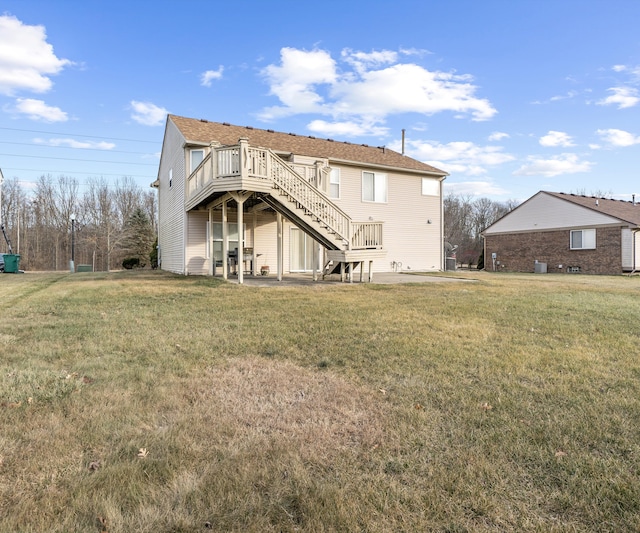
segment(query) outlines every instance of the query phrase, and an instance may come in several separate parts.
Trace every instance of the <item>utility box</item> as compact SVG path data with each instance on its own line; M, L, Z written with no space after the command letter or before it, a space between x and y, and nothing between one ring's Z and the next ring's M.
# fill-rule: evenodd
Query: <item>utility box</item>
M5 266L4 267L4 273L19 273L19 265L20 255L14 254L5 254L4 257Z
M547 273L547 263L543 263L536 261L534 267L534 272L537 273Z
M79 273L84 272L92 272L93 270L92 265L82 264L81 264L77 266L76 271L77 272Z
M446 260L446 271L455 271L456 269L456 258L454 257L447 257Z

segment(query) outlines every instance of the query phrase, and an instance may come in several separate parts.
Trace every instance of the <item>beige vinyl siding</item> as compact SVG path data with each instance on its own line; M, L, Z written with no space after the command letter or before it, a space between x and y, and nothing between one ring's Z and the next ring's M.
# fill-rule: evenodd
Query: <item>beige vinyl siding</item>
M187 244L185 252L186 264L185 273L195 275L208 275L210 266L210 260L206 257L207 253L207 244L206 240L208 219L209 219L208 211L192 211L187 214L188 223L187 228Z
M356 221L365 222L371 219L384 222L384 248L387 252L386 259L374 261L374 271L381 272L390 271L392 261L401 262L403 270L437 271L442 269L442 245L441 196L422 196L422 175L387 171L387 203L362 202L362 171L384 172L379 169L341 165L337 163L330 163L333 168L340 168L341 176L341 198L334 201Z
M159 218L158 239L160 254L161 268L172 272L185 273L185 262L184 255L186 214L184 208L185 183L184 154L182 147L184 140L172 121L168 121L163 144L164 148L159 168L159 188L158 192ZM172 186L169 188L169 180L170 170L172 174Z
M622 267L624 271L640 270L640 231L623 228L622 231Z
M623 270L632 270L634 265L634 257L633 242L634 236L631 230L627 228L623 228L621 238L622 266Z
M485 233L486 235L522 231L541 231L565 228L580 228L620 224L619 220L610 216L596 212L586 208L549 195L542 192L534 196L491 226Z

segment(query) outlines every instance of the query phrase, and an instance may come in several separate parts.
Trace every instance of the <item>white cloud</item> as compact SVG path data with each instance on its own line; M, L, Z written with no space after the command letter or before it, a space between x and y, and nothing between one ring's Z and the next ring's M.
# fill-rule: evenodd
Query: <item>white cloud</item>
M168 113L168 111L164 108L159 107L149 102L131 101L130 105L133 111L132 116L131 114L132 119L140 124L150 126L158 126L163 124Z
M509 134L504 132L492 132L488 138L488 140L492 142L495 141L499 141L507 138L511 138Z
M627 66L625 65L614 65L612 68L613 71L618 72L623 72L627 70Z
M565 153L548 159L543 159L532 156L528 158L528 163L522 166L514 172L514 175L523 176L535 176L552 177L563 174L568 174L588 172L594 164L588 161L581 161L576 154Z
M213 80L217 80L222 78L223 74L224 68L223 66L219 66L218 70L208 70L204 72L201 76L201 85L203 86L210 87Z
M355 52L349 49L344 49L341 53L342 58L349 64L350 64L359 72L364 72L367 67L378 67L383 65L396 63L398 58L398 53L393 51L386 50L378 51L373 51L369 53L361 52Z
M388 115L403 113L418 113L429 115L446 111L454 112L459 116L470 116L474 121L488 120L497 112L489 101L475 96L477 87L471 83L471 76L438 71L430 71L416 64L408 63L398 63L398 52L384 50L367 53L344 50L341 56L344 68L339 70L336 62L326 50L307 51L290 48L282 48L280 65L270 65L262 71L271 88L271 93L279 98L282 105L264 109L260 116L264 120L300 113L318 113L328 115L343 122L354 121L359 123L375 125L385 121Z
M564 132L550 130L547 135L541 137L539 140L540 145L548 147L569 147L575 145L572 140L571 136Z
M5 111L16 114L26 115L31 120L50 123L57 122L64 122L68 120L67 113L57 107L49 106L42 100L35 99L17 98L14 107L4 107Z
M32 141L36 144L58 147L67 147L77 149L88 149L107 150L111 150L117 146L113 143L102 141L80 141L69 138L59 138L43 139L37 138Z
M628 147L636 144L640 144L640 137L626 131L617 129L600 129L596 132L602 139L602 140L610 145L620 147Z
M307 130L326 136L347 137L370 136L385 136L388 132L388 128L384 127L350 121L340 122L329 122L322 120L314 120L307 125Z
M489 181L475 181L453 182L446 180L444 183L444 187L446 194L451 193L464 196L476 196L480 197L502 195L508 194L507 190Z
M54 53L53 48L46 40L46 29L42 26L32 26L26 25L16 18L9 15L1 15L0 20L0 93L11 96L18 91L24 90L43 94L53 86L49 75L57 74L66 66L71 64L70 60L58 58Z
M598 105L617 105L618 109L622 109L632 107L640 103L640 98L638 95L638 90L631 87L614 87L607 90L613 94L597 102Z
M323 98L315 91L315 86L319 84L333 84L337 77L335 62L327 52L321 50L307 51L284 47L281 51L281 65L268 65L262 72L271 87L270 94L277 96L284 105L264 109L260 117L267 120L281 116L286 116L299 113L322 112Z
M426 162L451 174L463 174L473 176L485 174L487 166L497 166L513 160L514 156L503 152L503 148L496 146L478 146L471 142L454 142L443 144L433 141L410 141L405 142L406 153L412 157ZM394 149L398 149L395 142L390 147Z

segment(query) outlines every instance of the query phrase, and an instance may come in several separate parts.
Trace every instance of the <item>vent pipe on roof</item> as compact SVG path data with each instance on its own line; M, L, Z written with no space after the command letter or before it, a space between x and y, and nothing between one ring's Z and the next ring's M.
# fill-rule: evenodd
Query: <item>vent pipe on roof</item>
M405 154L405 129L402 129L402 147L401 152L404 157Z
M633 194L632 195L632 204L635 205L636 205L635 196L637 195Z

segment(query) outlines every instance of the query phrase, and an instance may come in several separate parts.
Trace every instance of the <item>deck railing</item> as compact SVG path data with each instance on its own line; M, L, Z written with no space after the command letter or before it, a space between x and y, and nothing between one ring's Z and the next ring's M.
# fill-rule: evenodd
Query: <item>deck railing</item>
M296 207L343 240L347 249L382 249L382 222L353 222L347 214L334 203L322 192L269 149L251 147L245 139L241 139L237 146L222 146L212 145L208 154L188 178L188 195L192 196L213 181L233 177L268 180L272 183L272 187L282 192L292 201L296 203Z

